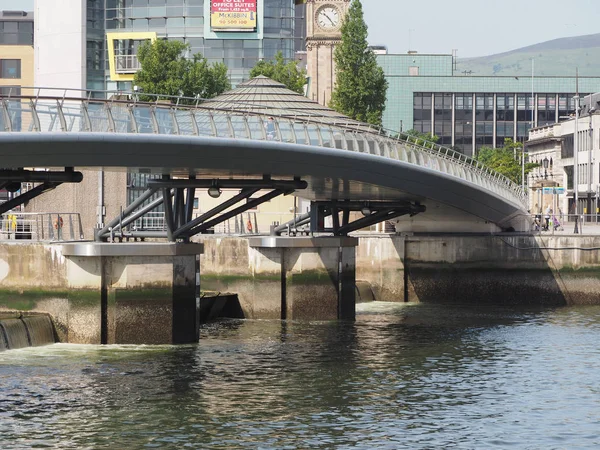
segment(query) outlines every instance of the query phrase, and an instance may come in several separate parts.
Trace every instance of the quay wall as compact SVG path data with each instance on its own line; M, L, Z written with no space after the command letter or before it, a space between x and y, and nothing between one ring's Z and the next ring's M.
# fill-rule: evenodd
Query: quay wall
M357 254L349 263L355 265L357 299L405 302L577 305L600 304L600 236L533 236L513 234L485 235L441 235L419 236L358 234ZM165 335L160 340L169 340L173 322L173 297L178 298L176 285L188 286L186 292L191 289L190 257L133 257L107 256L88 258L64 255L61 244L17 242L0 242L0 310L50 313L53 318L58 338L61 342L101 343L103 319L107 343L131 338L132 308L141 307L140 318L153 337ZM330 268L335 266L338 253L330 248L275 251L251 247L247 237L202 237L205 252L200 257L200 286L202 290L237 294L245 318L335 318L336 293L329 287L338 284ZM301 296L309 294L319 300L321 291L312 288L320 283L324 286L323 302L308 307ZM161 322L164 330L155 329L157 320Z
M495 235L360 236L357 251L356 279L370 284L376 300L447 303L469 303L571 305L600 304L600 236L522 235L508 233Z

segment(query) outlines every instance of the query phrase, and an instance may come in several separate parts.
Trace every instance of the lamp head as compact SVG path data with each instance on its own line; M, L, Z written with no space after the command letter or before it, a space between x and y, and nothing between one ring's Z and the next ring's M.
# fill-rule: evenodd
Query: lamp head
M219 187L215 184L212 185L214 186L209 187L207 193L208 191L208 195L213 198L217 198L220 197L221 193L221 191Z

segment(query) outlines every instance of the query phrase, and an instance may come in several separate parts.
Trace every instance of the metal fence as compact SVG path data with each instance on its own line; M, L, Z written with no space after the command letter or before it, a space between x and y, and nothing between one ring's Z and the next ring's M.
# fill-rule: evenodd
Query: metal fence
M72 241L84 239L81 219L79 213L39 213L9 212L4 214L0 215L0 240L29 240Z

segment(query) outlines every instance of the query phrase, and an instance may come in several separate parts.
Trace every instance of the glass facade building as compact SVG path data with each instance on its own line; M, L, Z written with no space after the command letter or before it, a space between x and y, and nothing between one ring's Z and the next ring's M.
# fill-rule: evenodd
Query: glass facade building
M131 35L118 39L118 33L153 33L157 39L179 40L190 45L190 56L199 52L211 63L222 62L228 67L231 82L234 86L249 78L249 72L260 59L272 59L280 50L288 61L293 59L302 38L295 30L303 27L304 16L296 16L296 10L303 11L294 0L264 0L252 4L256 11L256 26L250 29L230 30L215 27L211 22L211 0L88 0L88 69L108 69L114 63L117 73L132 75L126 76L110 76L106 70L107 89L129 89L133 73L139 68L136 56L137 47L142 40ZM97 23L102 25L103 31L117 38L113 41L91 37ZM115 47L103 53L106 63L98 57L108 45ZM109 54L114 52L115 61L109 61ZM95 85L94 75L87 80ZM102 17L103 21L97 22L97 17Z
M576 90L576 78L572 76L523 77L519 76L477 76L467 73L456 73L453 55L423 55L414 53L393 55L377 55L378 63L383 69L389 84L383 122L386 129L406 131L412 129L424 133L431 133L439 137L439 144L453 147L470 156L474 155L481 146L502 147L506 137L525 142L530 128L555 123L575 112L574 98ZM580 96L600 91L600 77L579 77Z

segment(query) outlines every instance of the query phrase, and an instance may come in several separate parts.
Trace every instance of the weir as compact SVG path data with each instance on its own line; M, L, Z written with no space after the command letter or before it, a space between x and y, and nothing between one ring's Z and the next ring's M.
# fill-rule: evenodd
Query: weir
M23 316L22 313L3 313L0 317L0 351L45 345L50 344L55 342L55 334L53 325L49 315L45 314Z

